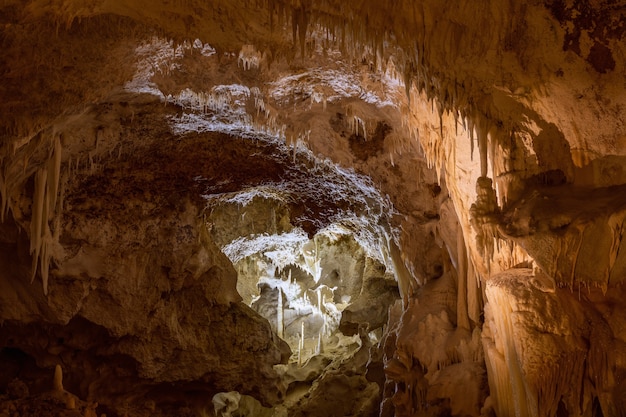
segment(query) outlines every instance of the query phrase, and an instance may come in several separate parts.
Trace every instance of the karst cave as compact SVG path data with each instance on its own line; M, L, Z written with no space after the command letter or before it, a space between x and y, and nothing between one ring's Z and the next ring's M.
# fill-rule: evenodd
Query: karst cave
M615 417L626 416L626 77L626 0L0 0L0 417L272 417Z

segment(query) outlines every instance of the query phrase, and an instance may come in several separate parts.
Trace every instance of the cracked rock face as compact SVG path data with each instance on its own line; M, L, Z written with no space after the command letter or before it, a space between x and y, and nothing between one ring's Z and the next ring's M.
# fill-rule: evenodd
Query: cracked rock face
M247 392L267 403L279 401L283 391L272 365L286 361L290 349L272 333L269 324L242 303L236 288L237 277L232 265L211 238L202 220L202 200L198 194L192 200L187 189L197 187L193 177L206 173L207 169L190 160L184 161L190 172L172 169L182 164L148 142L145 147L106 160L107 168L76 168L72 178L63 181L65 213L59 218L59 238L49 279L48 293L44 297L39 286L30 284L21 273L29 263L23 235L14 232L3 244L12 251L5 254L4 266L16 272L4 282L2 313L5 323L1 338L4 346L21 350L44 369L60 363L69 377L66 386L82 398L119 405L137 396L165 408L179 401L187 401L197 407L207 407L214 392L236 390ZM202 155L206 142L195 151L178 153L183 158ZM130 138L136 133L127 126L120 132ZM18 299L33 300L28 303L15 303ZM170 398L163 395L164 389L172 394Z
M198 416L215 414L214 393L238 400L239 414L370 416L611 416L625 413L624 304L624 185L626 181L625 3L621 1L472 2L467 0L375 1L134 1L5 0L0 7L0 415ZM64 371L63 386L51 381L57 363ZM320 341L299 340L314 328Z

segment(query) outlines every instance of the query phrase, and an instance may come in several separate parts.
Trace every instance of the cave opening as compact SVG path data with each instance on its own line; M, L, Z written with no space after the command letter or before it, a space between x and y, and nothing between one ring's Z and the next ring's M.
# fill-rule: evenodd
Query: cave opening
M229 139L236 142L239 154L265 155L265 174L257 173L257 178L244 184L220 183L205 172L205 177L195 179L205 187L204 224L211 238L231 262L237 273L237 291L244 303L268 322L273 333L288 344L289 354L284 364L273 365L286 389L286 397L273 408L275 412L299 413L325 406L319 389L352 393L356 387L368 388L348 395L358 403L367 404L372 414L378 408L385 382L381 350L390 307L400 302L393 251L397 252L396 231L390 224L395 211L389 199L381 194L368 177L346 170L327 160L319 160L306 148L293 149L262 137ZM231 402L253 401L246 393L220 393L231 396ZM240 159L222 160L219 169L233 170ZM215 401L223 408L227 404L218 397ZM338 375L352 375L346 379Z
M303 397L316 393L314 387L332 380L333 390L342 389L352 390L356 383L369 385L369 393L375 397L381 396L385 380L381 371L375 377L375 368L382 368L382 362L372 350L377 351L381 346L389 308L400 298L394 272L378 259L370 256L349 230L334 225L318 232L311 240L304 234L292 234L288 237L278 235L262 237L266 246L259 248L254 236L235 242L238 248L234 248L232 243L224 248L227 254L246 252L246 256L235 260L234 265L238 273L238 290L246 304L269 322L273 331L289 345L292 354L286 364L274 365L286 387L286 397L278 407L287 409L290 413L300 412L296 406ZM337 369L344 374L359 375L359 380L335 379ZM255 245L258 253L244 250L245 245ZM310 400L309 408L321 406Z

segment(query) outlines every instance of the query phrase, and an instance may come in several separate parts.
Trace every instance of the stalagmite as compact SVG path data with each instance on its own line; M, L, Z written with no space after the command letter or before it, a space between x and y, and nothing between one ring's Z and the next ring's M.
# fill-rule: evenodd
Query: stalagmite
M53 382L53 390L60 392L64 391L63 382L63 374L61 366L58 363L55 367Z
M503 381L494 382L492 386L492 392L496 397L500 412L497 415L509 416L510 411L515 410L515 417L527 416L532 417L538 417L537 401L530 391L525 379L523 370L519 361L516 349L515 333L513 319L513 310L503 290L494 286L486 288L491 308L498 311L492 311L492 317L502 350L497 353L491 348L486 349L488 353L488 357L495 376L504 377Z

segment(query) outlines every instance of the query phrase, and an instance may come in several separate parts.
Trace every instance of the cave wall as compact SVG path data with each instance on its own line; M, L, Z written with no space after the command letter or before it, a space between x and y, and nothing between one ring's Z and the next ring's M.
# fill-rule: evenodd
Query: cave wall
M623 2L600 1L488 2L478 5L469 1L315 2L83 2L57 1L1 2L3 56L0 65L2 172L0 179L5 236L2 317L8 334L24 334L16 344L38 359L46 348L29 346L27 325L41 321L47 326L84 325L77 315L118 338L144 327L123 314L129 306L140 315L156 312L149 327L171 343L165 357L187 343L169 318L181 313L176 301L188 286L207 294L209 319L221 309L256 322L239 303L234 287L234 271L207 236L198 236L200 201L187 202L179 187L193 187L180 170L189 160L172 161L163 177L153 176L173 151L183 155L198 149L158 147L146 139L170 134L160 119L169 115L166 96L186 89L201 92L205 83L248 83L259 88L264 100L251 105L249 122L280 130L288 143L303 142L312 151L370 176L401 213L393 222L402 231L390 251L399 273L403 312L391 317L386 347L388 395L397 415L409 415L425 403L469 414L538 415L618 415L622 412L624 363L619 350L626 339L620 317L624 256L622 251L624 162L626 146ZM393 105L381 107L362 100L330 100L322 90L275 100L265 83L318 65L354 74L363 90L387 92ZM150 87L162 96L139 96L121 88L141 71L137 45L147 45L151 36L175 39L173 45L197 38L215 47L217 62L193 50L161 49L169 56L154 62ZM137 365L138 377L159 381L206 377L175 373L146 350ZM473 395L474 404L460 404L444 385L457 367L471 380L490 386ZM257 339L271 362L280 361L280 349L267 331ZM447 349L445 358L431 359L414 340L416 336ZM327 52L340 51L361 65L341 68ZM115 354L137 354L133 339L115 345ZM121 232L116 222L123 217L137 226L134 232ZM136 189L124 189L126 174L135 167ZM397 92L374 76L383 73L396 82ZM537 368L551 375L549 381L537 377ZM179 237L181 223L194 233ZM147 194L139 195L149 184L161 185ZM42 287L28 284L33 274ZM546 391L557 380L560 390ZM174 299L159 302L164 292ZM440 330L423 338L426 329Z
M52 185L54 175L47 176L44 161L42 208L36 209L37 180L26 180L24 194L13 196L12 209L3 222L3 275L0 308L4 324L0 336L4 351L19 352L36 362L38 383L30 391L35 396L50 390L54 365L61 365L65 375L65 388L88 403L101 402L113 416L130 412L138 415L155 409L177 413L185 408L196 414L212 408L211 397L218 392L238 390L253 395L266 405L280 401L285 391L272 365L285 362L291 353L289 347L273 333L268 323L243 303L236 289L237 272L210 235L202 216L204 204L194 178L202 173L194 159L206 162L206 154L212 152L211 139L182 144L169 141L170 151L160 147L171 135L167 126L151 117L141 117L141 112L156 114L164 111L161 104L150 99L147 103L130 105L139 115L132 123L124 117L129 106L107 103L86 111L88 137L80 128L62 133L65 152L57 184ZM35 210L49 210L43 217L42 245L51 255L37 257L31 243ZM86 160L72 159L72 146L80 146L86 139L100 142ZM4 384L15 378L29 380L25 369L11 369L12 355L6 356ZM99 118L115 122L101 126L94 138L88 121ZM48 200L52 186L60 188L58 210ZM143 143L124 151L121 139ZM42 262L51 262L47 277L42 276ZM198 146L193 152L176 148ZM189 172L177 170L184 163Z

